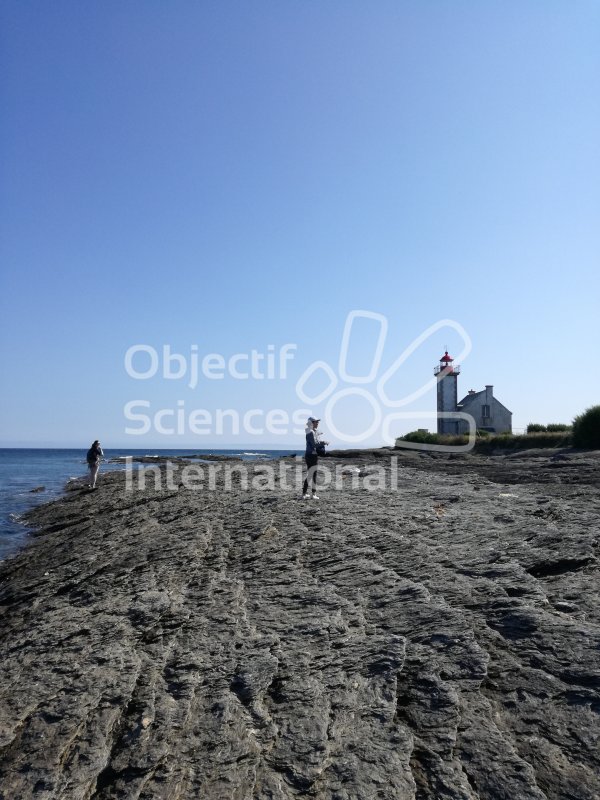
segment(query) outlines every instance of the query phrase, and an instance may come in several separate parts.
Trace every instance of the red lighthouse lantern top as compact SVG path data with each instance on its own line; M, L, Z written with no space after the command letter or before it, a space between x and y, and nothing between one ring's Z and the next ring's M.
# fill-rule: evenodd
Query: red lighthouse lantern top
M460 372L460 366L454 364L454 359L449 354L447 349L444 354L440 359L440 364L434 368L434 375L442 378L448 375L457 376Z

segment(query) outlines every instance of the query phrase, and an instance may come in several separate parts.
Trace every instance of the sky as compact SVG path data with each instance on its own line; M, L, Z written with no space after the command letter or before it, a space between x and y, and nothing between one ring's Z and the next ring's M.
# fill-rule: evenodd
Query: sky
M303 447L305 415L319 416L326 439L339 446L384 445L384 421L398 410L407 416L388 421L388 435L436 425L433 369L447 348L460 364L459 396L492 383L496 397L512 411L515 431L531 423L567 422L600 399L598 301L600 293L600 5L594 0L408 1L234 2L230 0L93 2L5 0L0 7L0 266L0 354L4 384L0 405L0 446L85 446L98 437L105 447ZM378 379L400 359L382 397ZM200 376L193 381L194 356Z

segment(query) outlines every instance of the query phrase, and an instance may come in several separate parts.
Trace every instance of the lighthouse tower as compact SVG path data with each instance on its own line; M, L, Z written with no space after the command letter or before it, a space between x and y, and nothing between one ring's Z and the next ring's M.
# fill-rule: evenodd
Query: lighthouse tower
M439 365L435 367L434 374L437 378L437 410L438 414L437 425L437 430L438 434L454 434L458 432L458 420L439 416L440 412L456 412L458 399L457 390L457 380L460 373L460 367L453 364L453 359L446 350L444 354L440 359Z

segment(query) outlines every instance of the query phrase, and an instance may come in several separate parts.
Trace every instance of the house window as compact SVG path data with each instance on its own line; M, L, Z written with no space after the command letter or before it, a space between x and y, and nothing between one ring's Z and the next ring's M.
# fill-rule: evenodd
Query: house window
M490 411L490 405L488 404L483 404L482 407L482 417L484 418L488 418L491 416Z

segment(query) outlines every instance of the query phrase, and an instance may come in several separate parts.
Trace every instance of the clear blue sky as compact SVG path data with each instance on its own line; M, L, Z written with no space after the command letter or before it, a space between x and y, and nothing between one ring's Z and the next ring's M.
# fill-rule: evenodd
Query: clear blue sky
M600 6L596 1L506 0L499 2L235 2L36 2L5 0L1 7L1 360L5 380L1 403L0 445L86 445L97 437L107 446L294 446L295 437L125 435L124 404L143 398L153 411L183 402L186 409L300 408L294 381L317 358L336 366L344 320L353 308L378 312L390 320L382 370L429 326L446 317L466 329L474 347L462 366L460 393L492 383L499 399L512 410L515 429L532 422L565 422L600 398L598 317L600 238ZM298 345L286 380L201 380L193 391L181 381L131 379L124 369L124 353L134 344L230 355L290 343ZM395 380L399 398L427 382L444 348L460 350L457 334L441 330L415 351ZM340 419L359 428L372 412L365 398L348 396L339 402ZM373 335L353 335L355 372L369 362ZM408 408L434 411L436 396L432 388ZM310 409L322 417L325 401Z

